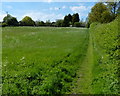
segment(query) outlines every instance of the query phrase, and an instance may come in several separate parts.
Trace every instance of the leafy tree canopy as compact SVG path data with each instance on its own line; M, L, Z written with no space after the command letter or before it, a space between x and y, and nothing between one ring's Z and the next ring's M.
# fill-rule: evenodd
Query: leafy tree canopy
M3 23L9 26L17 26L18 24L18 22L16 18L11 16L10 14L6 14L8 15L3 18Z
M94 22L107 23L111 21L112 21L113 17L113 16L110 12L106 5L102 3L96 3L95 6L92 7L91 12L90 14L89 12L89 21L90 23Z
M63 25L63 20L57 20L55 24L57 27L62 27Z
M31 26L35 25L35 23L32 19L31 17L27 16L25 16L21 21L21 25L27 26Z
M79 18L79 14L77 13L75 14L73 14L72 19L72 24L74 25L75 22L79 22L80 20Z

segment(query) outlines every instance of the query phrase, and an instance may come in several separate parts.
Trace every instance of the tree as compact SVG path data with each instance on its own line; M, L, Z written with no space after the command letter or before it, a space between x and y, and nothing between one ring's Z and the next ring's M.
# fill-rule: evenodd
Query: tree
M120 6L120 1L118 2L117 2L113 0L113 2L106 2L107 6L109 9L113 17L113 21L115 19L118 13L118 10Z
M72 18L71 14L68 14L68 21L71 22L72 22Z
M47 26L51 26L51 24L50 20L47 20L45 25Z
M6 14L8 15L4 17L3 20L4 23L7 23L10 18L11 20L12 16L10 14Z
M117 15L117 16L120 15L120 0L118 3Z
M13 17L9 20L8 21L8 25L9 25L13 26L11 25L16 26L18 25L18 22L16 18L14 17Z
M3 18L3 23L9 26L17 26L18 24L18 22L16 18L11 16L10 14L6 14L8 15Z
M112 14L111 16L109 11L104 11L101 18L101 23L107 23L112 21L114 17Z
M116 14L119 2L112 1L114 2L105 2L107 3L107 7L110 9L111 13Z
M78 22L75 22L74 25L74 27L81 27L82 23Z
M57 27L62 27L63 25L63 20L57 20L55 24Z
M34 26L35 24L35 23L32 19L31 17L27 16L25 16L20 22L21 25L24 26Z
M88 17L87 17L85 21L85 25L87 29L88 28L90 27L90 23Z
M53 22L52 21L51 26L55 27L57 25L55 23L57 22Z
M70 23L69 25L69 19L67 15L64 17L63 23L63 27L69 27Z
M88 17L90 25L93 21L94 22L106 23L112 21L113 16L111 14L109 10L105 4L101 3L96 3L95 6L92 7L91 12L90 14L89 12L89 17Z
M79 14L77 13L75 14L73 14L72 19L72 24L74 25L75 22L79 22L80 20L79 18Z
M120 6L117 11L117 15L120 15Z
M39 20L35 22L36 26L44 26L46 24L42 21L39 21Z

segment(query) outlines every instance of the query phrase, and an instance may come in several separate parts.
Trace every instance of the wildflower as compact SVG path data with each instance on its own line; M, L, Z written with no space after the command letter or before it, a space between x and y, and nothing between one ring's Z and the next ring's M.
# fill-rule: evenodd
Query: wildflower
M26 58L24 57L23 57L19 60L24 60Z
M103 55L102 58L103 60Z

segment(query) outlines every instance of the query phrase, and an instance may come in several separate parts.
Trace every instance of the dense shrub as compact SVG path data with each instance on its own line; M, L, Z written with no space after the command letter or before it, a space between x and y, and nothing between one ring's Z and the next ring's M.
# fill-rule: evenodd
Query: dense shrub
M34 26L35 24L35 23L32 19L31 17L27 16L26 16L20 21L20 25L23 26Z
M116 18L116 20L110 23L106 24L99 24L97 23L91 24L90 29L91 34L93 38L94 52L94 62L93 77L94 78L93 81L92 85L93 87L93 92L96 94L119 94L120 92L120 90L119 85L120 87L119 81L119 77L120 65L119 67L120 57L119 53L120 51L120 44L119 42L120 38L120 34L118 32L118 27L119 29L118 23L118 19L120 18Z
M8 26L18 26L18 22L16 18L11 16L12 15L6 14L8 15L4 17L3 20L3 27Z
M0 26L4 27L9 25L5 23L1 23Z
M74 27L81 27L81 23L79 22L75 22L74 25Z

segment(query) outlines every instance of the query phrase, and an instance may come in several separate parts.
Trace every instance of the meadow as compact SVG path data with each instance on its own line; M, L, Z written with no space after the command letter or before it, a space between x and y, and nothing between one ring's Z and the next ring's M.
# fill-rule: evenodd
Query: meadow
M6 27L2 29L2 70L3 94L29 94L33 95L42 94L68 94L72 92L73 88L78 77L77 74L77 70L80 70L80 67L85 56L86 56L86 52L88 47L89 35L88 29L72 28L66 28L38 27Z
M54 27L6 27L2 28L2 83L3 85L2 90L3 94L17 94L26 95L51 94L52 96L58 94L98 94L103 95L105 94L116 95L120 94L120 85L119 81L120 73L120 65L119 67L120 58L119 54L120 50L120 44L119 42L120 38L119 29L118 27L120 18L118 17L113 21L106 24L95 23L91 24L90 29L84 28L76 28Z

